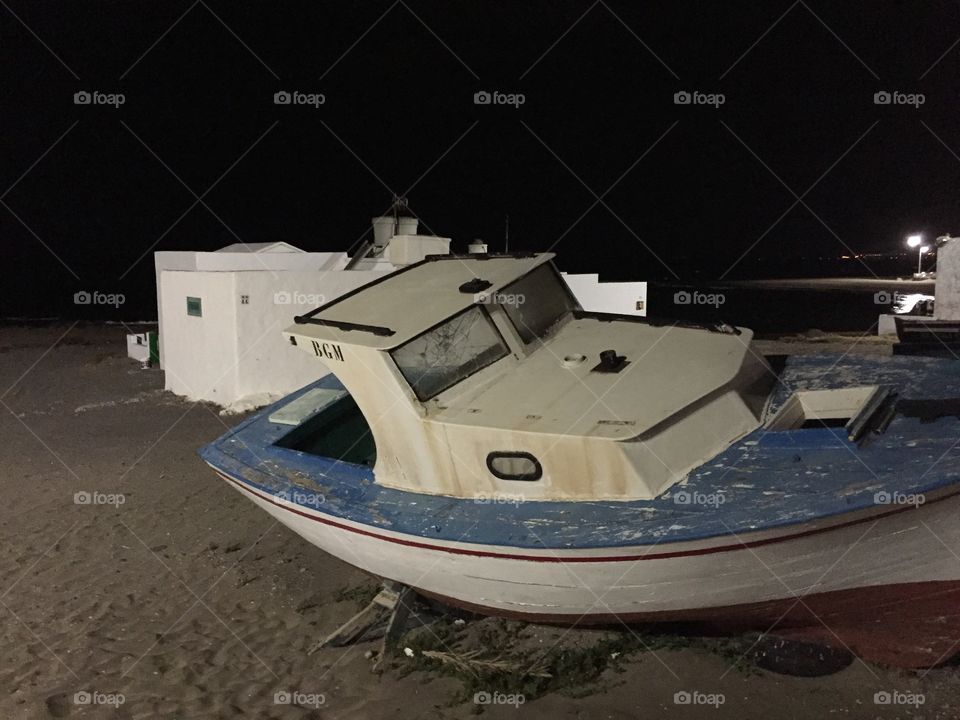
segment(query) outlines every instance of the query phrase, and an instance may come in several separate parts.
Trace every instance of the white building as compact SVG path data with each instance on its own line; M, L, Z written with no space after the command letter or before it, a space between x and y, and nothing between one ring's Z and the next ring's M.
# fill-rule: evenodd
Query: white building
M647 283L642 281L634 282L600 282L598 274L577 274L561 273L583 309L588 311L623 315L646 316L647 306Z
M938 240L934 313L936 319L943 320L960 320L960 238L944 236Z
M421 260L427 254L449 252L449 238L416 235L416 220L400 228L410 233L385 239L380 227L369 255L353 263L344 252L307 252L283 242L231 245L214 252L166 251L155 253L161 367L165 372L165 388L188 399L209 401L237 411L265 404L313 381L324 371L317 362L283 342L281 332L295 317L398 268Z

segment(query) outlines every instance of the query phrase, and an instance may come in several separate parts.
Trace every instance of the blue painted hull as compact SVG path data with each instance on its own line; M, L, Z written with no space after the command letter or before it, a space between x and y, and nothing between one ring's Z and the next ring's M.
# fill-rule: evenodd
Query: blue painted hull
M332 516L425 539L471 542L521 548L609 548L651 543L681 542L800 524L877 506L877 496L928 494L960 482L960 421L953 416L926 423L917 418L897 417L886 431L862 448L848 441L843 430L827 428L770 432L759 429L692 472L687 482L652 500L616 502L562 501L490 502L426 495L377 486L370 468L322 458L273 445L290 428L268 422L271 412L313 387L342 387L333 376L328 376L261 411L199 451L207 463L267 494L300 491L308 508L319 507L314 495L323 496L322 511ZM792 357L782 375L783 382L772 401L774 410L783 404L792 391L877 383L892 385L906 398L943 399L960 397L960 362L922 358L855 358L836 363L835 357ZM716 498L715 503L696 503L697 498Z

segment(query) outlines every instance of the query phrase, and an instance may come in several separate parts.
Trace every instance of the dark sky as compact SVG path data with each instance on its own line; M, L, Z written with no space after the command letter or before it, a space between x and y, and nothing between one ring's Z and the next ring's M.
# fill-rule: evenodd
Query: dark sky
M72 315L76 290L125 293L124 318L155 318L152 250L217 248L230 243L284 240L310 250L340 250L352 245L396 193L408 192L412 208L436 234L452 236L458 249L476 236L501 249L505 214L510 214L511 249L556 250L561 269L597 272L610 279L708 279L818 273L816 258L863 252L899 252L906 232L960 232L958 90L960 7L956 2L577 2L194 2L49 2L6 0L0 6L2 153L0 224L4 262L0 316ZM323 93L322 107L273 104L274 92ZM523 106L475 105L475 92L523 93ZM123 106L73 104L79 91L124 94ZM674 104L680 91L724 95L722 106ZM874 103L878 91L923 95L923 105ZM851 264L851 274L884 274L888 266Z

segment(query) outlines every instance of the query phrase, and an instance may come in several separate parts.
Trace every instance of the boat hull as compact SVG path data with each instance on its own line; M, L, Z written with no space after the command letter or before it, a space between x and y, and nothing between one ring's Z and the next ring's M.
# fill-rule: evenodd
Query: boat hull
M907 668L929 668L946 662L960 650L960 581L938 581L864 587L831 592L815 592L801 597L720 607L657 612L591 613L573 621L568 615L550 615L506 611L439 595L420 588L420 593L435 600L473 612L547 624L590 626L604 625L619 626L641 623L678 623L691 632L732 635L755 631L789 639L846 650L869 662Z
M479 612L551 623L596 624L631 622L691 622L719 632L737 633L755 630L849 649L867 660L907 667L928 667L947 661L960 646L960 494L953 490L926 498L924 504L878 508L767 531L735 534L703 540L631 547L534 549L431 540L361 524L287 502L238 479L219 473L229 484L315 546L369 573L410 585L426 595Z

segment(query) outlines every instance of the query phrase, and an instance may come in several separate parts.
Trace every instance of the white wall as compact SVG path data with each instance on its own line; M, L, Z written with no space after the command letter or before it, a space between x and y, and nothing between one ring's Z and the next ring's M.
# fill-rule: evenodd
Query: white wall
M647 282L600 282L598 274L574 274L562 273L565 280L585 311L627 315L647 316Z
M180 271L163 271L157 283L162 299L159 316L164 318L163 333L167 334L165 368L165 388L179 395L183 395L193 400L206 400L227 405L235 396L237 384L236 370L237 342L235 327L234 273ZM203 317L188 316L186 301L187 296L201 298Z
M936 319L955 320L960 320L960 238L956 238L947 241L937 249L937 259L934 312Z
M326 272L280 272L277 279L264 272L247 272L235 273L237 280L237 304L241 295L248 295L248 304L238 304L236 331L241 354L238 358L238 380L235 403L250 405L281 397L327 374L325 366L314 357L292 346L282 335L283 330L294 324L294 316L303 314L349 291L383 276L383 272L354 270Z
M427 255L438 254L449 254L450 238L432 236L399 234L392 237L385 251L385 258L394 265L403 266L422 261Z
M376 271L259 271L217 272L164 270L160 274L158 285L162 302L160 310L166 336L165 388L190 399L210 401L236 411L265 404L307 384L326 374L326 368L315 358L295 349L282 337L282 331L293 324L293 318L383 275ZM200 297L202 301L203 317L187 316L186 296Z
M342 269L349 260L345 252L233 252L157 251L154 256L157 296L160 367L166 369L166 335L164 324L164 313L158 310L164 306L163 287L160 278L163 271L262 271L275 278L280 271L336 270Z

